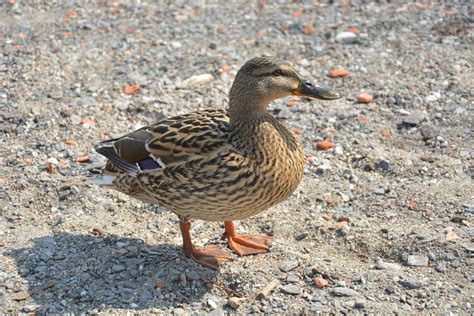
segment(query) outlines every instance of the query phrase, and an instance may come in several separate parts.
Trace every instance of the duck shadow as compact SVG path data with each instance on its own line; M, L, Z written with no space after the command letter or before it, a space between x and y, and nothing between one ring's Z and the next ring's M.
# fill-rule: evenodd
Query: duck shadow
M20 275L28 284L28 294L40 307L35 311L41 314L96 311L109 308L120 309L143 309L157 307L174 307L200 300L204 294L210 290L217 277L218 272L204 268L184 256L181 249L173 245L161 244L154 246L147 245L140 239L112 236L97 236L63 233L32 239L34 245L30 248L16 249L6 254L14 259Z

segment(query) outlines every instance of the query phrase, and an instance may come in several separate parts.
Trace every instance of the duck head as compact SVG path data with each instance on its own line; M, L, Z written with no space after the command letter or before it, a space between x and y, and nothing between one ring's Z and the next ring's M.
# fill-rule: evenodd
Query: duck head
M333 100L338 99L342 96L333 89L319 85L301 77L294 67L289 63L283 60L272 57L258 57L250 60L240 68L236 76L230 92L230 106L231 114L234 110L243 110L248 113L254 110L265 110L268 104L273 100L287 96L293 95L322 100Z

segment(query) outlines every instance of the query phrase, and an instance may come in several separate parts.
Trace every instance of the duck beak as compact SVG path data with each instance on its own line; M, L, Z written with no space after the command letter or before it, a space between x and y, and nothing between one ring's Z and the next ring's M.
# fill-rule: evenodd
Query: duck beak
M340 94L330 88L322 86L315 84L310 81L306 80L302 80L299 85L297 89L293 91L293 95L302 96L323 100L335 100L341 98Z

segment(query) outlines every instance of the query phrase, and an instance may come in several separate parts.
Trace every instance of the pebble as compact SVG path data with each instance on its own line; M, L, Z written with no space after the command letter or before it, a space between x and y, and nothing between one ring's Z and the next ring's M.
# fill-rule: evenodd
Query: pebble
M331 292L333 295L338 296L344 296L349 297L354 296L358 293L354 290L349 288L341 287L335 287Z
M336 145L336 146L334 150L334 154L338 156L342 156L344 154L343 147L340 144Z
M423 113L417 112L413 112L403 119L403 123L410 126L415 126L419 124L426 119L426 117Z
M212 310L212 311L208 313L208 316L223 316L225 315L222 309L216 309Z
M173 310L173 314L176 316L186 316L191 314L187 312L184 309L180 308L176 308Z
M385 188L376 188L374 191L375 194L378 195L384 195L386 192Z
M335 38L335 41L342 44L352 44L356 42L357 42L358 38L357 34L356 34L352 32L342 32L338 34L337 34Z
M409 255L407 258L407 265L410 266L427 266L429 261L428 257L425 255Z
M422 287L422 283L420 281L416 280L404 280L403 282L402 280L402 285L406 287L408 289L417 289Z
M293 295L298 295L302 293L301 288L297 286L292 284L287 284L281 288L281 291L286 294Z
M318 277L313 280L313 283L314 281L316 287L320 289L325 287L325 285L326 287L328 283L329 282L321 277Z
M282 272L288 272L294 269L299 266L299 264L298 260L285 260L280 263L279 268Z
M112 271L115 273L121 272L121 271L125 270L125 266L117 264L116 264L112 266Z
M391 167L390 161L386 160L383 159L379 161L376 166L376 169L382 171L382 172L386 172L390 171Z
M232 308L237 309L240 307L242 301L244 301L244 298L232 297L230 297L227 301L227 305L231 306Z
M377 269L397 271L401 269L401 266L398 264L394 263L390 263L382 261L380 258L377 258L376 261L376 265L375 265Z
M363 309L365 306L365 301L363 300L357 300L354 304L354 308L359 309Z
M289 276L288 274L286 281L289 283L294 283L299 282L300 279L299 276L298 276L294 274L290 274Z
M59 161L55 158L54 157L50 157L47 161L48 164L59 165Z
M373 101L373 96L369 94L365 93L362 93L358 95L356 99L358 103L372 103Z
M55 245L56 242L54 237L50 236L42 237L40 242L43 247L49 247Z
M213 300L212 299L208 299L207 302L208 306L214 309L218 308L218 304Z
M22 307L21 310L22 312L29 313L35 312L40 306L41 305L35 305L31 304L33 305L27 305Z
M436 94L428 95L425 99L425 101L429 103L436 101L441 97L441 94L439 93L434 93Z

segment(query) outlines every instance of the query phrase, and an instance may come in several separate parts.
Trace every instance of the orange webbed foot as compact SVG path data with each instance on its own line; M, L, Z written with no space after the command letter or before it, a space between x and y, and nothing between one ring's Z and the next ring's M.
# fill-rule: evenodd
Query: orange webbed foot
M229 247L236 253L241 256L257 254L264 253L269 251L269 247L272 242L272 238L264 235L239 235L236 233L234 224L230 221L225 221L225 227L227 235Z
M187 254L190 257L195 261L204 266L212 269L217 270L222 263L230 259L228 254L223 250L216 246L211 246L204 248L196 248L191 251L191 253Z

